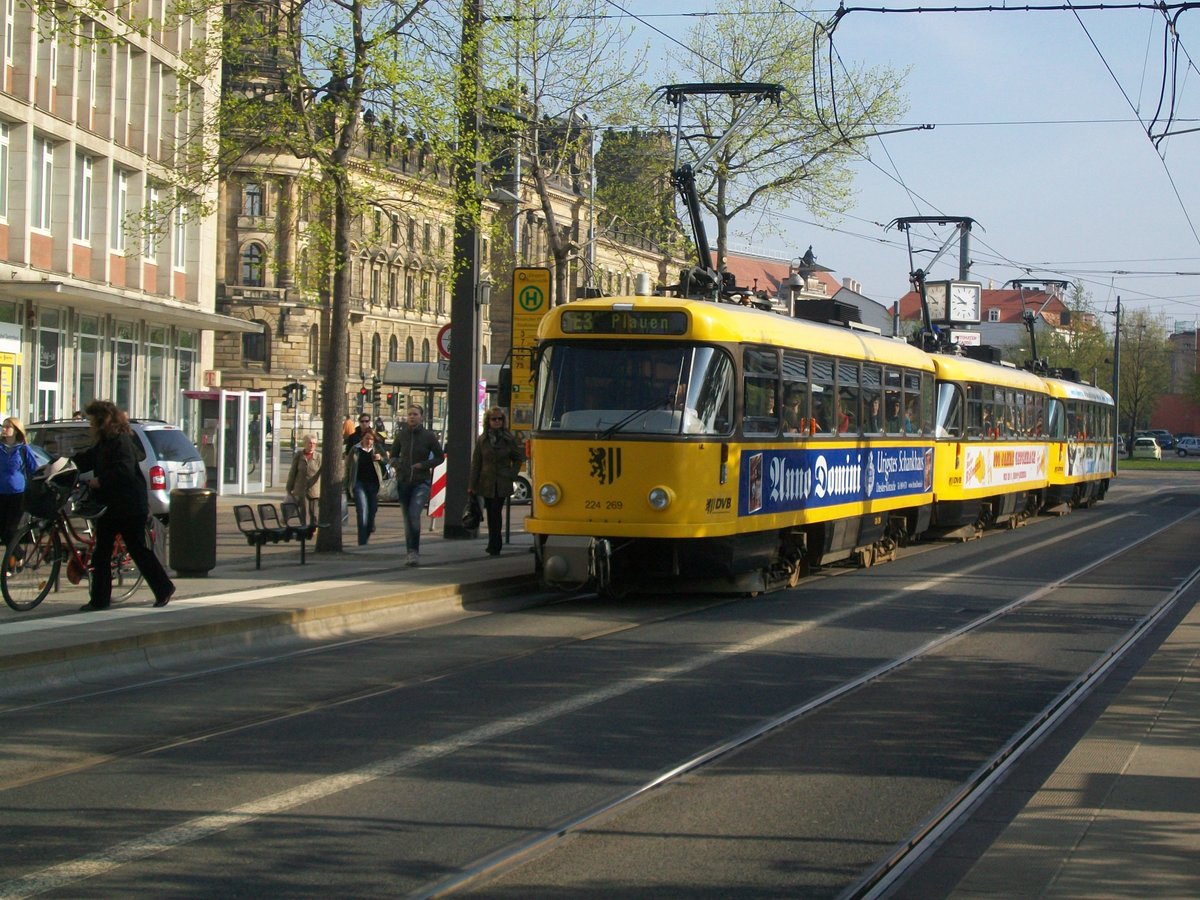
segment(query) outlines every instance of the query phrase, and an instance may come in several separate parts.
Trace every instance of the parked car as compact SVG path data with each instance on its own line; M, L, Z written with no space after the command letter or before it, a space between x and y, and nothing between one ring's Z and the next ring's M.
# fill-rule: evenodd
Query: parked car
M1155 439L1151 437L1139 437L1134 440L1130 458L1135 459L1151 459L1162 460L1162 451Z
M1200 456L1200 438L1189 436L1178 439L1176 443L1175 448L1177 455L1181 457L1192 456Z
M1155 439L1162 450L1168 450L1173 449L1175 441L1174 437L1171 432L1165 429L1152 429L1147 433Z
M176 488L202 488L207 486L206 469L198 450L182 430L161 420L131 420L131 429L146 455L140 464L147 482L150 512L165 521L169 520L170 492ZM57 420L31 423L27 432L29 442L40 445L51 456L70 457L92 444L88 422L84 420Z

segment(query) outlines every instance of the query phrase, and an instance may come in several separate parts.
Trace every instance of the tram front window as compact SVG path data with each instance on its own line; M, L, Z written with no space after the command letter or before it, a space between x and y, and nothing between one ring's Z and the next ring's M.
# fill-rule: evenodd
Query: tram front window
M733 407L733 363L728 354L715 347L666 346L645 344L587 344L553 344L543 353L539 375L539 390L536 423L542 431L663 435L696 434L727 434L732 431Z

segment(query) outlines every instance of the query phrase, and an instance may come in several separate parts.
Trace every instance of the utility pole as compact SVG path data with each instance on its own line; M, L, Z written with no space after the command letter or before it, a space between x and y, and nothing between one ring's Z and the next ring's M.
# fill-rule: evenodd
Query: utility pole
M1114 402L1113 453L1113 471L1115 476L1118 468L1120 427L1120 360L1122 323L1121 300L1118 294L1116 299L1115 318L1116 323L1114 339L1113 368L1113 385L1112 394ZM1132 442L1129 449L1132 453Z
M459 515L466 505L470 462L476 436L476 398L479 375L479 332L476 294L480 271L478 223L482 174L481 151L482 84L480 44L483 17L481 0L464 0L462 9L461 54L458 82L459 140L455 170L454 287L451 305L451 347L448 386L447 432L448 456L444 537L461 538L472 536L461 524Z

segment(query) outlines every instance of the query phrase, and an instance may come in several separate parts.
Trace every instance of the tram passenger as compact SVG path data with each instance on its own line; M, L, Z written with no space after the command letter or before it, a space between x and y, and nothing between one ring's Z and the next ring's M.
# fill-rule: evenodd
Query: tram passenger
M697 410L693 407L688 405L688 382L680 381L674 391L668 407L673 412L679 412L681 416L682 433L700 433L703 429L703 425Z
M905 408L903 424L903 431L907 434L916 434L919 430L917 424L917 399L913 398L908 403Z
M883 423L881 413L881 403L878 395L871 398L867 414L866 422L864 424L864 430L871 433L883 431Z
M814 433L827 433L830 431L829 422L830 424L829 412L826 408L824 393L820 392L819 386L814 386L812 417L811 421L815 424Z
M893 397L889 397L887 408L886 428L889 433L900 433L903 429L903 419L901 413L901 404L898 398Z

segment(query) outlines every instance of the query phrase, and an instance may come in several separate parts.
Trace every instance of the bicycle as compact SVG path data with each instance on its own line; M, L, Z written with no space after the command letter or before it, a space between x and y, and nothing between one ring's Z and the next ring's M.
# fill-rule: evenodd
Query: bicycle
M78 483L78 472L70 462L52 472L50 462L31 477L26 496L26 506L31 521L9 542L0 572L0 589L8 606L17 611L29 611L42 602L52 589L58 590L61 567L66 561L68 581L77 585L86 577L90 583L93 571L91 556L94 545L91 523L106 511L103 507L86 507L84 500L86 487ZM125 547L122 537L117 535L112 558L113 603L128 599L140 586L143 578ZM157 540L152 523L147 520L146 545L154 549ZM83 527L76 525L76 518L86 523Z

